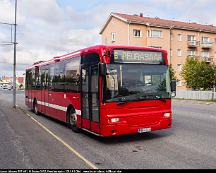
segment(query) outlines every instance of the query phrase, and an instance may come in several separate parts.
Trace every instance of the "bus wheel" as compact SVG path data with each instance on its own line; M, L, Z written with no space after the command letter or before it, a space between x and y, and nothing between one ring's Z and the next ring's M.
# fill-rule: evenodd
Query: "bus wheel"
M37 115L39 115L38 108L37 100L35 100L33 104L33 112Z
M69 124L71 128L74 132L78 133L80 129L77 127L77 116L74 110L72 108L69 112L68 116L69 120Z

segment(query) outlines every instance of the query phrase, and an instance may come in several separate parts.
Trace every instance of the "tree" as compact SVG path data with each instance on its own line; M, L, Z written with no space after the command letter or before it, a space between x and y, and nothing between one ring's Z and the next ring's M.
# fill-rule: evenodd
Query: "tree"
M203 90L201 89L206 90L210 89L214 87L215 77L215 68L213 65L209 64L204 61L199 61L198 58L190 58L188 57L185 64L184 65L182 70L181 75L184 79L186 83L187 87L197 90L195 89Z
M176 80L175 72L172 66L172 65L171 63L169 67L170 79L172 80Z

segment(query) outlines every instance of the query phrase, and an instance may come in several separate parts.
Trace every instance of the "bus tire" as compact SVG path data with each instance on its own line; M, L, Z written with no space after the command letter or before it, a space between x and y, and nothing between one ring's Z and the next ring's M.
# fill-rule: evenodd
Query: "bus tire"
M37 100L35 99L33 103L33 112L37 115L39 115L38 108Z
M77 116L75 111L73 110L75 109L70 109L68 113L68 120L69 126L72 130L73 131L77 133L80 131L80 128L77 127Z

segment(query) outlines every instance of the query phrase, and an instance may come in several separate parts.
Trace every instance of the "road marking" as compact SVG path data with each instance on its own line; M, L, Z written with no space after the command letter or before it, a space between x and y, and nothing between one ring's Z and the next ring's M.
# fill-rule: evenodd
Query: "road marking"
M98 169L95 165L88 160L77 151L68 144L67 143L62 140L64 139L62 139L56 135L41 123L36 119L26 112L21 107L21 111L22 109L24 113L29 117L36 123L40 126L47 132L56 139L67 148L82 160L89 166L93 169Z

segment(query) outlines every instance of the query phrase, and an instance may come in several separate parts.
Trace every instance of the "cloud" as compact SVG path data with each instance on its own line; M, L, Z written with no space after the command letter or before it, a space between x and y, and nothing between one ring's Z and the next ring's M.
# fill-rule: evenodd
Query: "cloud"
M0 8L0 21L3 22L7 22L11 23L14 22L14 17L13 13L14 15L14 10L13 6L11 2L7 0L0 0L0 5L1 3Z
M57 25L64 20L65 15L63 9L59 7L59 6L56 1L57 0L30 0L32 1L26 0L20 0L19 2L22 15L25 16L27 21L30 22L31 22L32 18L35 20L40 20L48 24Z

